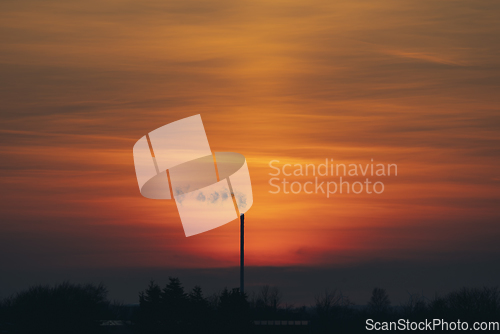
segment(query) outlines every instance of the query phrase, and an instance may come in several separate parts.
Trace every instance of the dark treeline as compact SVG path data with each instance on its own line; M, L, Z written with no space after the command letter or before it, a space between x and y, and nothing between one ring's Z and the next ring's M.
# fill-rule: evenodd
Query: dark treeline
M45 286L35 286L30 288L2 301L0 305L0 333L76 333L94 333L101 328L97 320L111 316L110 305L106 298L108 290L102 285L77 285L66 282L53 287Z
M151 281L139 295L139 305L124 305L107 300L107 289L102 285L83 285L64 283L53 286L34 286L0 302L0 333L51 333L55 334L62 333L134 333L141 334L178 333L354 333L368 332L365 327L368 318L378 322L396 322L401 319L417 322L435 319L452 322L460 321L475 322L500 321L500 291L496 288L465 288L430 299L420 294L409 295L408 302L393 306L385 290L380 288L373 289L371 297L364 306L356 306L340 290L326 290L316 297L313 305L297 307L283 302L283 295L277 287L264 286L248 296L240 294L239 289L224 289L218 293L206 296L199 285L186 292L178 278L171 277L163 286ZM305 321L308 325L261 325L264 321ZM115 320L112 325L106 325L105 320Z

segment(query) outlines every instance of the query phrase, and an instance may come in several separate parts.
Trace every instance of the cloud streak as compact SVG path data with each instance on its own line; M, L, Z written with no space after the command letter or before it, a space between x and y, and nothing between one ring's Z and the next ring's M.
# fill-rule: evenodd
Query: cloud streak
M14 254L0 260L4 268L26 268L38 263L40 267L89 266L177 266L224 267L238 262L238 224L229 224L197 237L183 238L180 220L172 202L141 199L134 175L132 148L136 140L152 129L187 116L201 113L213 151L237 151L246 156L254 189L254 204L247 216L247 262L256 266L333 265L346 262L359 263L400 253L402 258L452 257L470 250L472 258L499 258L500 251L488 237L497 234L499 187L500 127L498 89L500 85L499 4L494 1L380 1L372 4L364 1L263 2L199 1L91 2L5 1L0 4L0 87L0 165L2 254ZM276 159L284 163L320 163L329 157L340 163L365 163L372 158L382 163L398 163L399 177L387 181L387 191L378 197L336 196L330 199L308 195L270 195L268 161ZM486 244L485 252L473 252ZM205 194L205 200L216 199Z

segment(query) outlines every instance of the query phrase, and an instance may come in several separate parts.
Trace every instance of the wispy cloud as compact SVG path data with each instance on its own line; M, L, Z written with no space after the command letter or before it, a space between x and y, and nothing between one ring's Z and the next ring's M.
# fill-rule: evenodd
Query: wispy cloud
M339 261L338 253L350 261L364 261L374 254L384 257L395 254L425 258L421 248L432 248L436 255L472 248L462 243L472 233L479 246L498 222L500 125L498 92L500 72L499 2L462 0L452 2L383 0L378 2L352 1L209 1L76 2L19 0L0 3L0 121L1 219L0 234L4 239L2 254L18 254L0 260L6 269L35 257L42 264L92 265L92 258L101 265L178 265L187 261L198 266L227 266L237 261L236 223L186 240L175 206L170 202L141 199L135 179L132 152L133 142L160 125L201 113L213 151L239 152L246 155L254 190L254 205L248 213L249 263L256 265L332 264ZM364 163L370 159L399 164L400 177L388 181L387 192L377 197L336 196L333 200L313 195L270 195L268 161L277 159L284 163L321 163L326 157L341 162ZM417 229L424 222L433 222L429 229ZM446 238L443 248L430 245ZM37 257L40 250L50 246L52 250ZM491 252L498 255L500 251L491 245ZM216 197L204 193L205 201ZM67 240L78 240L74 248Z

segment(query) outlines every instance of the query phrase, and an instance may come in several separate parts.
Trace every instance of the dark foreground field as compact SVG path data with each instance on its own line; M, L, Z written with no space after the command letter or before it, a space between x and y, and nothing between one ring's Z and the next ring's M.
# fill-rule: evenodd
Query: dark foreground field
M195 287L192 291L186 292L178 278L171 278L163 287L152 281L143 291L138 293L139 305L126 305L110 302L107 298L107 289L102 285L80 285L65 283L54 286L34 286L2 301L0 305L0 333L49 333L53 334L64 333L139 333L146 334L169 333L350 333L368 332L365 327L368 319L372 319L371 323L388 324L404 320L417 323L438 318L442 322L468 322L469 327L476 322L492 323L500 320L500 291L496 288L463 288L445 295L427 299L420 295L411 295L406 303L392 306L385 289L375 288L365 306L353 305L347 296L336 290L325 291L322 295L316 296L314 305L295 306L282 303L282 295L277 287L263 286L258 293L250 296L242 295L238 289L225 289L216 294L205 296L200 287Z

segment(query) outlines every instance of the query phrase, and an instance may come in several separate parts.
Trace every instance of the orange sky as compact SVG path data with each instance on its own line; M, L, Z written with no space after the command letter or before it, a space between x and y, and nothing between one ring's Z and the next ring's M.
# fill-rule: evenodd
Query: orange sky
M238 222L185 239L175 203L142 198L137 187L131 147L147 132L184 117L201 114L212 150L239 152L247 158L254 191L254 203L246 218L246 264L253 266L324 266L374 260L443 260L465 256L499 256L500 152L499 84L500 60L498 2L373 1L164 1L3 1L0 5L0 167L1 171L0 234L0 262L5 267L222 267L238 265ZM399 176L384 178L385 192L380 195L271 195L269 160L285 163L323 163L326 157L340 163L397 163Z

